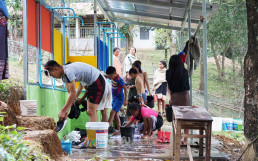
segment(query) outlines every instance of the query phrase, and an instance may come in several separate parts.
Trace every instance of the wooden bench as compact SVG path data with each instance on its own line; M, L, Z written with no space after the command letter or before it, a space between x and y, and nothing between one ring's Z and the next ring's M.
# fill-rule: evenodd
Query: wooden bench
M206 161L210 161L211 139L211 132L212 122L213 120L211 116L204 107L181 106L172 106L172 111L173 109L172 115L173 123L172 121L173 133L173 154L175 161L180 161L180 153L181 141L181 137L194 138L199 138L199 156L203 156L203 139L206 139L206 154L205 159ZM188 129L199 130L199 134L181 134L181 129ZM191 147L189 146L188 146L188 150ZM204 133L205 130L205 135Z

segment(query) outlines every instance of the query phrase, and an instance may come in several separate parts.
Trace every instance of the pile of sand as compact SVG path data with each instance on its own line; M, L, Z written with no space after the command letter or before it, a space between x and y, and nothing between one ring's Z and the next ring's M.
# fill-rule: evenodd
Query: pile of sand
M53 159L57 159L64 156L64 152L61 147L61 143L54 129L55 129L55 123L53 118L45 116L17 116L8 108L2 108L1 107L0 112L6 112L4 119L4 126L12 125L15 124L18 126L25 127L24 134L25 132L24 139L31 141L40 142L40 148L43 152L47 154Z
M44 153L49 154L52 159L56 159L63 156L64 152L61 147L61 144L56 132L53 130L37 130L33 131L25 131L25 135L24 138L38 142L40 142L40 145L42 145L43 149L42 149Z
M53 118L46 116L17 116L16 119L17 117L18 126L26 127L28 131L29 130L44 130L49 129L54 130L55 126L55 122Z

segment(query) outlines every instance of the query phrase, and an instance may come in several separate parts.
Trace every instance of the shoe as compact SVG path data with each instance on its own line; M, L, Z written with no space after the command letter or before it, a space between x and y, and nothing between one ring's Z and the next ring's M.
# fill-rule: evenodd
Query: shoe
M166 116L165 112L163 112L162 115L164 118Z
M57 122L57 124L56 129L55 129L57 133L58 133L63 130L63 129L65 126L67 122L67 121L68 120L64 119L61 121Z
M111 126L108 128L108 134L112 134L118 131L116 130Z
M80 115L80 110L78 101L74 101L76 102L72 105L70 112L68 116L70 119L75 119L73 118L78 119Z

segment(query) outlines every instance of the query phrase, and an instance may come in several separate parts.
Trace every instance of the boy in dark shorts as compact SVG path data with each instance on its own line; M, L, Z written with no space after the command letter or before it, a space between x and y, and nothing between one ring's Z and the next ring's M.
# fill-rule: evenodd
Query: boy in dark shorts
M92 122L97 122L97 111L99 104L101 101L103 97L105 90L106 83L104 78L99 70L92 66L85 63L80 62L76 62L69 64L61 66L56 61L52 60L49 60L44 66L46 76L47 75L53 76L51 77L62 79L63 82L66 83L66 87L69 94L66 102L62 109L59 113L58 118L59 116L59 122L61 122L67 118L68 117L68 113L73 103L75 102L77 94L75 88L75 82L79 82L85 86L87 91L86 96L87 94L87 106L88 104L87 112L89 116L89 121ZM81 84L80 87L81 89Z
M111 81L112 83L112 94L113 98L112 103L112 111L110 112L110 116L108 121L110 125L115 117L116 127L118 128L118 132L116 134L120 132L120 119L118 113L123 105L126 106L127 104L127 89L123 80L116 72L116 71L115 67L111 66L109 66L106 71L106 73ZM124 89L124 93L123 91Z

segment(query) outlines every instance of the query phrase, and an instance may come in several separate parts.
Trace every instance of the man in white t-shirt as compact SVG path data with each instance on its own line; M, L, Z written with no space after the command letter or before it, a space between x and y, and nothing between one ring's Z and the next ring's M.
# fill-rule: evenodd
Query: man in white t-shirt
M49 60L44 66L46 71L47 69L46 76L49 72L49 75L55 78L61 78L64 83L66 83L67 90L69 94L66 102L61 111L60 111L58 116L60 121L64 120L68 115L69 110L76 99L80 94L84 85L86 91L83 97L78 101L80 102L87 97L87 106L88 104L87 112L90 118L89 121L92 122L97 122L97 111L98 107L102 100L104 93L109 90L105 90L106 86L106 81L99 70L92 66L85 63L80 62L76 62L61 66L55 60ZM75 82L81 82L76 94L75 86Z

